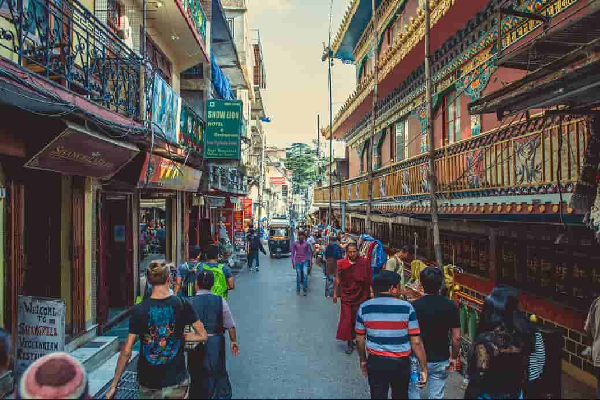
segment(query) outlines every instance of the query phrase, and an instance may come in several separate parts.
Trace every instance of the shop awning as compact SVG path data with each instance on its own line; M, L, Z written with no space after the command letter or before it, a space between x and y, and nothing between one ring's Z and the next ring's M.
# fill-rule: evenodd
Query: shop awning
M544 33L523 46L500 57L496 64L503 67L529 70L533 66L540 66L536 71L509 85L470 104L469 108L470 114L496 113L500 119L526 111L558 107L571 114L587 114L600 105L600 81L598 77L600 73L600 1L594 0L580 9L573 17L548 33Z
M69 175L92 177L102 179L109 179L134 158L139 152L138 148L129 144L110 139L71 122L65 120L65 129L45 147L25 164L26 168L52 171Z

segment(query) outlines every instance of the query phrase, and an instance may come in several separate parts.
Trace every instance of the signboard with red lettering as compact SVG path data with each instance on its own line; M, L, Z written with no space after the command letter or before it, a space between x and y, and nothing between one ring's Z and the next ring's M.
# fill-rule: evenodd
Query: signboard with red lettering
M105 179L109 179L134 158L139 152L138 148L128 144L115 141L92 132L82 127L67 121L66 129L26 163L25 167L33 169L47 170L69 175L86 176Z
M243 206L244 216L247 220L248 219L252 220L253 214L253 200L250 198L244 198L243 201Z
M65 343L65 302L61 300L23 296L18 296L18 308L17 341L15 345L15 373L18 377L34 362L47 354L64 351Z
M146 154L146 158L139 180L138 187L143 188L147 188L173 190L192 192L198 192L202 175L201 171L183 165L174 161L155 155Z
M285 185L286 181L286 178L284 177L270 177L270 181L271 185L282 186L280 185Z
M235 244L237 248L241 249L245 248L245 244L244 221L244 211L234 211L234 232Z

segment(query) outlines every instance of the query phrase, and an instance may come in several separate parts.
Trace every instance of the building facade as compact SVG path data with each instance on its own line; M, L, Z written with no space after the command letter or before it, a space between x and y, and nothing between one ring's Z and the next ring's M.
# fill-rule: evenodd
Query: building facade
M553 117L540 108L506 118L498 114L469 114L469 104L527 75L529 69L496 62L500 54L565 20L572 19L589 2L574 0L474 0L466 2L431 0L431 17L434 143L428 143L425 90L424 52L425 16L421 0L378 0L374 17L368 0L354 0L350 5L330 51L333 57L356 66L356 88L336 116L332 131L323 134L347 141L349 179L333 188L335 216L340 219L345 206L345 229L358 234L368 232L382 240L391 252L409 244L415 248L417 257L428 262L434 260L429 178L429 145L435 148L435 171L444 263L458 267L454 280L462 289L455 295L464 318L465 346L472 342L476 318L484 297L498 284L512 285L522 290L521 303L527 314L535 314L543 325L559 329L564 335L563 370L595 387L593 364L580 354L590 341L582 332L588 307L598 295L600 247L585 226L583 212L569 205L582 177L582 168L590 138L590 118L582 116ZM329 187L316 190L314 202L325 215L329 206ZM520 11L545 18L532 18L499 14L508 3ZM377 99L373 118L375 62L378 66ZM367 180L370 164L373 170L372 194ZM366 217L369 206L373 212L370 224ZM380 36L374 40L375 22Z

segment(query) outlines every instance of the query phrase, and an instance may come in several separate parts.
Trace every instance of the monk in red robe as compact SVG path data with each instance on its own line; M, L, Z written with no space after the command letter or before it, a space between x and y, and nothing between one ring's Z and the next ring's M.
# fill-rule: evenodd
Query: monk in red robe
M360 257L357 245L352 243L347 246L347 258L338 261L337 270L337 274L335 282L333 303L337 304L339 292L341 295L341 314L336 339L347 342L348 346L346 353L351 355L355 347L354 340L356 336L355 329L356 318L360 305L370 298L373 272L371 267L366 259Z

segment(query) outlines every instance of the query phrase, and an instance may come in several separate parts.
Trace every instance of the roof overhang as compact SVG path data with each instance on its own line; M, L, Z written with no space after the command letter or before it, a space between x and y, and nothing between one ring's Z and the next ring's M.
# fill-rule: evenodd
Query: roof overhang
M372 0L356 0L349 6L348 15L344 20L332 47L334 57L342 60L346 62L355 62L353 52L365 29L369 23L372 17ZM377 9L381 4L383 0L375 0Z
M500 57L496 63L501 67L526 69L532 58L529 54L535 54L535 62L539 67L536 71L513 83L470 104L469 109L471 114L497 113L499 119L512 115L531 110L557 107L565 109L561 111L576 114L587 114L600 105L600 43L600 1L595 1L585 5L574 17L561 23L558 27L550 32L541 34L526 44Z
M229 79L233 89L249 89L249 84L246 79L235 43L234 39L228 25L226 17L220 0L212 0L212 25L211 29L212 39L212 52L218 64L224 73Z

